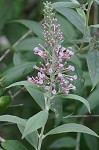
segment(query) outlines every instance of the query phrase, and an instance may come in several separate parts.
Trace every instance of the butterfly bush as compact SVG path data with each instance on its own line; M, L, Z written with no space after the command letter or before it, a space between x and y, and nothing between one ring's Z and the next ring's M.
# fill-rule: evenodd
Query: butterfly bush
M39 46L34 48L34 54L38 55L42 58L42 62L40 62L40 67L39 67L35 65L34 68L39 71L36 77L32 77L34 76L28 78L28 81L43 87L45 90L45 92L50 91L52 95L58 93L62 93L67 94L72 90L76 90L76 88L72 83L72 81L77 79L77 75L72 76L68 75L69 70L70 71L74 71L75 70L74 66L68 65L68 62L74 54L71 47L66 48L62 46L63 38L63 34L60 29L60 24L57 23L57 19L55 18L55 14L53 11L53 9L50 2L46 2L45 4L44 2L44 25L43 23L44 30L43 35L44 33L45 42L45 46L43 47L40 43Z

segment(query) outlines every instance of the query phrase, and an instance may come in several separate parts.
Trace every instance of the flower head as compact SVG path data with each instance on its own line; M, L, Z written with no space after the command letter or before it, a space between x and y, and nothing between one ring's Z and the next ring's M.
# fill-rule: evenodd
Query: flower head
M51 93L54 94L58 93L60 93L58 92L67 94L71 91L69 90L76 90L76 88L71 82L77 79L77 75L71 76L67 74L67 72L76 70L75 69L74 66L69 65L68 67L67 63L68 61L74 54L71 47L66 48L62 46L63 39L63 35L60 28L60 24L57 23L57 19L55 18L55 14L53 11L53 9L50 2L46 2L45 4L44 2L44 22L43 27L44 25L44 32L45 44L44 48L43 46L39 44L40 48L39 47L35 47L34 50L34 54L38 55L43 59L43 63L39 63L41 67L35 66L33 67L39 71L36 77L30 77L29 76L28 81L43 87L45 90L46 91L52 90L51 91Z

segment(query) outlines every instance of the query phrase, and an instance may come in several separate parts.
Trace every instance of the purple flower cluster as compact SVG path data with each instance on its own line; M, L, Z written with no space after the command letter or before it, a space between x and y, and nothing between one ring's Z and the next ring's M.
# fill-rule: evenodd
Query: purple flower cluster
M28 81L43 87L45 90L45 92L50 90L52 94L61 93L69 94L70 90L76 90L76 87L71 82L77 79L77 75L72 76L68 75L69 70L70 71L74 71L75 70L74 66L68 65L67 63L74 54L71 47L66 48L61 46L61 44L63 41L63 36L61 31L60 30L60 26L61 25L57 24L57 19L55 18L55 14L53 13L53 9L51 5L52 4L47 2L43 5L45 5L44 14L44 19L45 21L43 25L44 27L44 35L46 43L45 42L45 47L39 44L39 47L35 47L34 50L34 54L38 55L43 59L43 63L40 62L40 67L36 66L33 67L38 70L38 73L36 77L30 77L29 76Z

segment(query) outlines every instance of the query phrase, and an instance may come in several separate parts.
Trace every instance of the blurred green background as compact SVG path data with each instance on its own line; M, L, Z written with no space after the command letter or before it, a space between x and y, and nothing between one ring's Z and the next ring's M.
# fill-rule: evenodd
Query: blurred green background
M28 49L33 49L31 45L27 45L26 41L15 49L11 45L15 44L18 39L28 32L28 28L22 24L14 22L14 20L22 19L26 19L35 21L41 23L43 18L43 4L44 0L0 0L0 53L1 57L10 47L10 51L7 55L0 63L0 75L2 78L2 73L7 69L14 66L24 63L35 61L39 61L37 56L32 55L33 52ZM0 88L0 96L7 95L13 95L13 99L11 103L7 105L10 107L5 107L5 104L1 106L0 115L5 114L9 114L17 116L28 119L31 116L37 113L40 109L39 107L27 91L19 87L13 88L10 92L7 88L5 91L5 86ZM86 98L90 95L90 93L92 86L88 72L88 69L86 61L86 52L80 56L75 57L72 63L75 62L77 66L80 70L78 74L80 73L80 77L83 81L78 86L77 92L76 94L83 96ZM0 123L0 136L7 140L8 139L15 139L20 141L24 143L24 145L30 150L34 150L26 140L21 140L21 135L16 125L7 123ZM62 30L66 32L62 33L67 36L64 45L68 44L69 39L79 39L82 37L82 33L77 30L73 25L61 15L57 14L57 18L59 19L59 23L62 24ZM94 150L99 150L99 140L94 137L86 135L81 135L80 150ZM71 118L67 119L63 119L62 122L74 122L79 123L83 121L85 125L89 127L95 131L99 136L99 118L90 117L90 118L81 119ZM82 104L76 103L76 107L74 101L67 101L63 100L63 112L64 116L73 112L75 115L79 113L81 108ZM47 138L43 143L42 150L48 150L52 142L61 137L70 136L76 138L78 134L67 134L55 135ZM99 115L99 88L92 92L94 93L89 97L89 101L95 100L95 104L91 104L93 108L92 110L92 114ZM89 24L99 23L99 6L95 3L92 8L90 18ZM46 127L46 132L51 129L54 125L54 113L51 112L51 115ZM74 148L61 148L58 150L79 150ZM22 79L26 80L28 75L32 72L30 70ZM28 38L36 37L35 32L30 34ZM79 0L80 3L83 4L87 1L85 0ZM17 75L17 70L15 70L13 75ZM16 49L24 51L18 52L15 51ZM53 0L50 2L56 2L60 0ZM11 72L7 75L10 77ZM82 70L84 74L82 78ZM70 140L68 145L72 145L70 142ZM56 148L51 148L53 150ZM20 78L19 80L21 80L21 76ZM32 40L30 43L31 44Z

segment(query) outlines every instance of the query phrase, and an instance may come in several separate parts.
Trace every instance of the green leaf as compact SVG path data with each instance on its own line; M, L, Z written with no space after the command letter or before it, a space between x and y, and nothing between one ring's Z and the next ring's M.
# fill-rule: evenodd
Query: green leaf
M99 5L99 0L94 0L98 5Z
M90 26L95 28L99 28L99 24L94 24L96 25L90 25Z
M22 86L22 85L26 87L27 87L27 86L32 88L35 89L40 90L38 91L44 92L44 89L41 87L37 85L27 81L19 81L21 82L17 82L12 84L5 88L10 88L16 86Z
M2 84L0 85L4 87L9 85L14 82L21 80L32 72L33 72L33 66L36 64L33 62L28 62L26 63L12 67L13 68L7 69L4 73L3 71L2 78L3 78L0 84Z
M19 65L24 62L24 59L21 59L21 54L19 52L15 52L13 57L13 61L14 65L17 65L15 66Z
M79 4L80 3L76 0L70 0L71 2Z
M86 21L86 16L84 10L82 8L78 8L76 9L78 13L78 15L79 13L81 17Z
M50 146L49 148L72 148L76 146L76 140L74 138L70 137L65 137L58 139L53 142Z
M4 32L5 30L5 34L11 45L15 43L17 43L15 42L19 40L19 38L23 37L23 35L25 35L28 31L28 29L24 26L18 23L14 22L7 22L5 25Z
M98 107L99 103L99 87L93 91L90 95L87 100L90 106L91 111L96 108L97 105ZM88 113L88 111L85 106L86 105L82 105L82 106L79 111L78 113L80 114L84 114Z
M1 144L4 149L7 150L13 150L11 149L16 150L28 150L25 146L18 141L16 140L8 140L6 141Z
M33 51L35 47L39 46L39 44L44 45L44 41L37 37L32 37L34 38L28 38L19 43L15 48L16 48L16 51L21 51L19 52L28 51Z
M84 133L84 138L89 149L91 150L96 149L94 150L98 150L99 146L98 148L98 139L96 137L85 134Z
M93 86L93 88L96 86L99 81L99 51L95 49L94 50L94 46L93 49L89 50L87 56L87 61L89 72Z
M39 132L35 131L31 133L25 137L26 140L36 149L37 149L38 141L38 133ZM25 128L26 127L18 124L18 127L21 133L22 135L23 133Z
M25 86L25 87L30 94L39 106L43 109L45 108L45 103L44 94L41 92L29 86Z
M90 76L88 71L83 71L84 81L84 86L92 86L92 84Z
M26 120L23 119L15 116L7 115L3 115L1 116L0 117L0 121L9 122L22 125L24 126L26 124Z
M27 62L36 62L36 63L40 61L41 59L41 58L34 54L33 51L27 51L21 52L23 51L18 51L16 50L14 54L13 59L14 65L19 65L23 64Z
M51 101L51 105L50 109L55 113L55 126L59 125L62 120L63 116L63 110L62 103L62 99L57 97L55 99L54 97Z
M55 8L55 9L69 20L73 25L83 33L84 33L85 23L84 19L75 11L71 9L63 7L58 7L60 8Z
M40 24L34 21L30 20L27 20L22 19L18 20L15 20L13 21L21 24L25 26L29 29L33 31L36 35L42 39L44 39L43 34L43 26Z
M66 99L72 99L82 102L87 108L90 114L90 106L87 100L84 99L84 98L77 95L71 94L66 94L68 95L64 94L59 94L61 95L56 95L55 97L65 98Z
M69 2L55 2L57 3L53 3L52 6L54 8L61 7L72 8L76 8L80 7L80 4L79 3Z
M26 124L26 126L24 131L22 137L23 138L34 131L35 131L40 128L44 126L48 118L48 112L44 110L42 111L41 111L32 117L30 118L29 119Z
M77 37L76 29L75 28L67 19L67 17L66 19L63 15L59 14L56 14L57 21L60 25L61 31L62 31L65 38L64 41L65 39L67 43L68 40L70 42L71 39L75 37Z
M56 127L58 128L53 129L46 134L45 137L49 135L57 134L62 133L75 132L86 133L94 136L99 137L96 133L87 127L83 125L72 123L68 123L70 124L66 124Z

